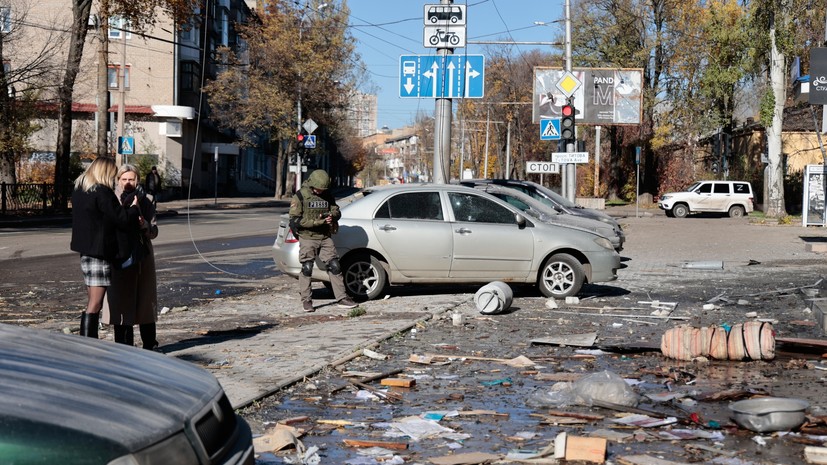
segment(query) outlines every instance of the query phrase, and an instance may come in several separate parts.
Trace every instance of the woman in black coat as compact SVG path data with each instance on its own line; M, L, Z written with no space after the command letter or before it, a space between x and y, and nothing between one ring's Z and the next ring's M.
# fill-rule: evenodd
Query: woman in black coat
M98 157L75 182L75 189L72 195L72 235L70 249L80 253L82 271L87 289L87 306L81 317L80 332L82 336L97 338L99 314L107 288L110 284L112 262L117 263L127 258L130 252L125 231L138 228L139 214L137 199L127 208L123 208L113 190L117 166L111 158Z

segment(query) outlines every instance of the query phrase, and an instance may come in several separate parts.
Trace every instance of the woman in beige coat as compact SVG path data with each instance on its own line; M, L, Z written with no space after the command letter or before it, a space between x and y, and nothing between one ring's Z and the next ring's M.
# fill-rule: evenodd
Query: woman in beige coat
M134 345L133 325L138 324L144 349L155 349L158 345L156 338L156 325L158 308L157 297L157 285L154 252L151 240L158 236L154 202L151 196L144 193L140 188L138 171L133 165L125 164L117 171L116 178L117 183L115 192L121 201L132 201L131 197L137 195L139 199L140 215L140 231L136 232L145 246L143 256L137 263L122 269L113 269L111 283L107 291L103 322L114 325L114 336L115 342Z

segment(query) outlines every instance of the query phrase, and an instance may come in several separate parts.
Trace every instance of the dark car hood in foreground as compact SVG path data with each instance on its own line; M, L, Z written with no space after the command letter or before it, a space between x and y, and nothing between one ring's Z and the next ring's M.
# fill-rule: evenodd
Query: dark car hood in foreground
M7 426L16 424L41 424L45 426L72 429L102 437L130 448L139 440L145 446L148 438L162 439L182 429L185 421L221 391L220 385L211 374L194 365L150 351L104 341L40 330L0 324L0 424Z

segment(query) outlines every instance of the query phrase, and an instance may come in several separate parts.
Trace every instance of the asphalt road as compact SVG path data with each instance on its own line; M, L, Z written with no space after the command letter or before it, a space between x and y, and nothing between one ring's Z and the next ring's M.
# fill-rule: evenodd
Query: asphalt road
M158 275L159 305L170 308L196 305L204 300L242 294L279 275L269 251L276 234L276 219L283 208L239 209L198 211L191 214L165 214L159 220L160 235L154 242ZM36 323L53 319L63 319L79 313L85 305L86 296L77 254L68 250L72 230L67 223L45 227L0 229L0 302L3 312L2 321Z

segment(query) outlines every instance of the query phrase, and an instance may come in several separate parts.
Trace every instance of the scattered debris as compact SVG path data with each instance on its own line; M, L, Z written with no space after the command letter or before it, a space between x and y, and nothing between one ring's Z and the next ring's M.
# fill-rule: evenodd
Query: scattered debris
M710 357L720 360L772 360L775 356L775 338L772 324L759 321L749 321L742 324L736 324L730 327L722 326L717 326L697 328L686 325L681 325L666 331L661 337L661 351L665 356L679 360L689 361L701 357Z
M543 338L534 339L529 342L532 344L546 344L563 346L584 347L592 347L597 339L597 332L592 332L588 333L552 336Z
M478 310L484 314L495 314L504 312L511 306L513 299L513 293L510 287L506 284L500 281L493 281L480 288L474 295L474 302Z

